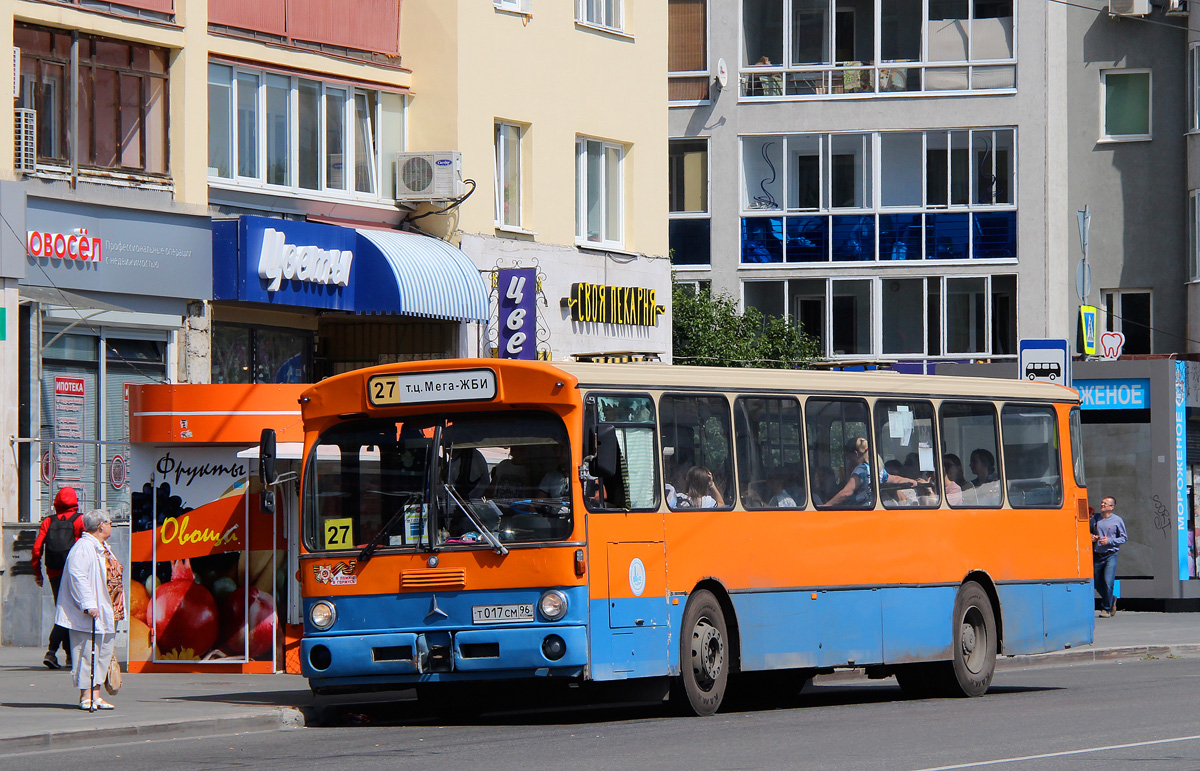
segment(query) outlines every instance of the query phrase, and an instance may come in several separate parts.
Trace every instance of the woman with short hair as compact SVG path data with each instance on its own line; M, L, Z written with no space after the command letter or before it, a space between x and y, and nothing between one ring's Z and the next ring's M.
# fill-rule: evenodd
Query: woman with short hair
M63 581L55 613L55 623L67 628L70 636L73 682L80 692L80 708L89 711L93 709L110 710L115 707L101 697L100 685L105 681L115 646L116 614L109 590L110 560L119 565L106 543L112 532L111 518L105 509L94 509L83 515L84 533L69 552L64 568Z

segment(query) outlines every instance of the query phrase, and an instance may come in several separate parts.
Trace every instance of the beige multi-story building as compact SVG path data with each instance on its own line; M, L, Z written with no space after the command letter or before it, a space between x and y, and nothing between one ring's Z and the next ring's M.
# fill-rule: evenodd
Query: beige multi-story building
M536 331L525 332L543 358L562 360L585 354L635 353L666 359L670 353L670 277L665 209L667 200L666 9L656 4L607 0L575 3L540 0L496 0L492 3L407 0L402 38L405 63L413 69L409 149L461 151L464 177L474 180L473 193L454 211L413 224L443 234L455 232L461 247L481 270L533 269L537 275ZM513 348L509 325L493 316L485 333L484 349ZM497 274L494 298L504 299L514 277Z

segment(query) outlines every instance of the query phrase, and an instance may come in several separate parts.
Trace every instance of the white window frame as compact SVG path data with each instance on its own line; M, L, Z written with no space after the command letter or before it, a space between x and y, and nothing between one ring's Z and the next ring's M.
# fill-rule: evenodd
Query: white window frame
M1187 81L1188 132L1200 131L1200 85L1200 43L1192 43L1188 48Z
M494 151L495 169L494 212L495 228L523 230L524 218L523 195L524 194L523 159L524 126L512 122L496 120L494 132ZM515 164L516 178L515 193L515 222L506 222L503 213L503 185L505 177L505 169ZM514 132L516 140L516 159L509 158L504 141L504 134L509 131Z
M494 9L519 14L532 17L532 0L493 0Z
M1188 209L1188 275L1189 281L1200 281L1200 190L1191 190L1189 194Z
M960 20L966 24L968 46L966 59L958 61L931 60L929 54L929 14L928 3L923 4L919 61L879 61L851 69L872 70L873 89L844 96L836 93L775 95L771 94L748 96L751 101L803 100L839 98L860 98L865 95L905 98L929 96L962 95L980 91L991 93L1016 92L1016 86L975 86L978 70L994 70L1016 66L1018 61L1019 0L1012 0L1012 57L1000 59L975 58L974 0L969 0L967 16ZM822 64L791 65L793 0L783 0L782 48L784 61L774 63L768 68L750 63L746 48L744 0L737 0L739 73L742 82L761 74L778 75L786 80L787 72L816 73L823 71L837 79L846 70L835 62L836 13L840 10L852 10L847 6L839 7L839 0L829 0L826 34L830 62ZM922 90L900 91L875 90L886 70L907 69L908 75L922 78ZM926 87L926 74L940 69L967 70L967 85L961 89L935 89ZM882 51L883 34L879 4L872 5L874 38L872 52ZM747 99L746 93L739 93L739 99Z
M995 287L993 277L1013 277L1012 273L994 274L931 275L926 273L913 273L871 277L862 275L840 276L793 275L769 278L745 277L740 282L740 309L746 310L746 284L763 282L784 284L784 311L787 318L796 319L797 314L793 304L793 296L788 285L791 280L816 279L824 282L824 315L822 320L823 346L822 356L833 361L872 359L881 359L909 361L918 360L960 360L964 357L1012 358L1008 354L994 354L995 332L993 326ZM905 280L923 280L922 350L918 353L884 353L884 317L882 299L888 281ZM948 279L983 279L985 288L985 350L974 352L947 352L948 331L947 327ZM833 354L833 281L855 281L871 281L870 330L870 351L865 353ZM936 311L938 322L938 353L931 353L929 345L929 321L930 303L936 289L937 299ZM678 280L675 283L692 283Z
M623 33L625 32L624 0L575 0L575 22L579 24L599 29ZM611 25L604 22L604 18L610 9L616 23ZM589 11L592 6L597 9L596 18L589 18Z
M231 69L230 101L230 176L223 177L208 173L208 184L215 188L238 189L256 189L262 192L292 197L341 201L349 200L370 204L394 205L393 191L383 190L384 164L390 161L384 157L380 128L383 124L384 110L382 96L393 92L362 88L342 83L326 83L316 79L279 71L242 67L218 61L209 64ZM266 84L269 75L288 78L288 186L267 182ZM313 190L299 185L299 128L298 87L301 80L318 84L318 187ZM238 104L239 74L257 77L255 143L258 160L257 175L248 177L239 174L238 121ZM342 107L344 126L343 188L330 187L327 178L326 115L326 89L341 91L346 96ZM369 171L375 191L370 193L356 191L356 97L363 94L369 98L374 94L374 102L369 141L375 158ZM407 98L398 94L401 101L400 110L405 133L407 129Z
M603 249L607 248L624 249L624 186L626 146L622 144L591 137L579 136L576 141L576 152L577 168L576 191L577 206L576 217L576 245L584 248ZM614 149L619 152L619 169L615 199L619 201L618 222L618 238L612 238L612 234L604 232L599 240L589 240L587 232L588 188L587 153L588 145L593 143L600 146L603 158L607 158L607 151ZM605 176L601 181L601 212L600 219L606 228L609 213L605 208L608 199L612 197L609 180ZM607 175L607 163L601 163L601 175Z
M706 69L686 71L668 71L668 80L675 79L681 79L685 80L691 78L708 77L710 70L712 39L710 27L711 11L709 0L704 0L705 6L705 39L704 43L705 49ZM713 91L719 87L710 81L708 85L709 98L701 100L683 100L669 101L669 106L694 106L710 104L713 100Z
M1153 71L1148 68L1110 68L1100 70L1100 84L1099 141L1103 143L1147 141L1152 140L1153 128ZM1141 134L1109 134L1106 120L1107 102L1107 80L1110 75L1128 76L1128 75L1146 74L1148 78L1147 105L1147 133Z
M1147 353L1154 353L1154 309L1155 303L1153 290L1149 287L1117 288L1101 289L1100 293L1102 309L1104 316L1103 329L1107 331L1116 331L1124 333L1123 300L1126 295L1143 294L1147 295L1149 299L1149 315L1148 324L1150 349ZM1107 298L1111 295L1115 300L1115 308L1108 305Z

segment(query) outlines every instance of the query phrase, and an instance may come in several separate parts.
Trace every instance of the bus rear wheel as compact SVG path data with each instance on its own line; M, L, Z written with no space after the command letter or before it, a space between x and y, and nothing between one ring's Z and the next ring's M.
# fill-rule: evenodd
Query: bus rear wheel
M680 710L700 716L712 715L717 711L723 700L728 680L730 659L727 627L721 607L714 595L706 590L699 590L692 595L687 604L683 618L680 645L680 676L672 694Z
M995 617L990 598L985 590L976 582L970 581L961 585L956 598L954 613L954 640L951 670L945 684L952 695L972 697L983 695L988 689L994 674L998 644Z

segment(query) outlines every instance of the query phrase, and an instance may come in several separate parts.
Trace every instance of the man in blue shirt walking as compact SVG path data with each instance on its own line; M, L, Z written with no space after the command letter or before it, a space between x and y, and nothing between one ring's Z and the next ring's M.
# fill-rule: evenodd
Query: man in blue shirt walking
M1100 607L1099 616L1104 618L1111 617L1115 612L1114 584L1120 546L1127 541L1127 533L1124 521L1114 512L1116 499L1110 495L1102 499L1099 512L1092 522L1092 536L1094 555L1094 585L1100 597Z

